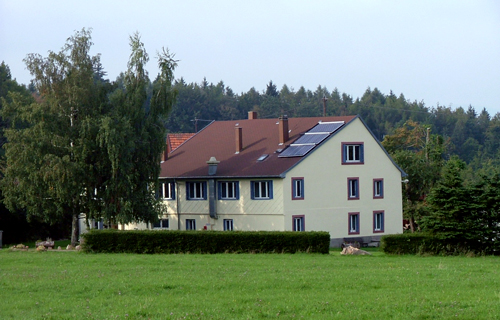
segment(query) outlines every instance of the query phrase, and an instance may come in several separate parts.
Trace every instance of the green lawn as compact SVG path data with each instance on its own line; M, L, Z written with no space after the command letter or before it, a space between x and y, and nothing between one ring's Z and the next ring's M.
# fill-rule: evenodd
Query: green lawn
M291 254L151 255L113 254L86 254L74 252L13 252L4 248L0 253L0 319L255 319L278 318L327 319L498 319L500 315L500 257L442 257L388 256L376 251L372 256L340 256L339 251L331 251L331 255Z

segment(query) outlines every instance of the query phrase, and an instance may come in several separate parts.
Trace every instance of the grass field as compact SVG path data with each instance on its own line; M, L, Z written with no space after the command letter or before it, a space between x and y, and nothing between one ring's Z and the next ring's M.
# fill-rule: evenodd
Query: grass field
M290 254L152 255L113 254L86 254L74 252L13 252L4 248L0 253L0 319L268 319L291 318L312 319L500 319L500 257L443 257L389 256L377 251L371 256L340 256L339 251L332 251L330 255Z

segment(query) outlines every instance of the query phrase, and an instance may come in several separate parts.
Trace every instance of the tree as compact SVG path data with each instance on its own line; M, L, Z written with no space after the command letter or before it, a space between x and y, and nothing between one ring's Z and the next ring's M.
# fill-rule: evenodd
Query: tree
M97 137L98 147L105 154L94 162L99 164L93 167L95 173L87 190L96 190L92 196L87 193L87 202L96 204L88 209L88 217L94 219L103 219L111 223L150 222L157 220L163 209L155 196L154 190L158 188L161 155L165 147L166 131L164 122L175 101L176 91L172 89L173 75L177 62L169 51L164 49L157 55L160 72L151 86L145 65L150 59L137 33L130 38L131 53L127 71L124 78L124 88L118 88L110 97L111 111L100 119ZM100 201L91 201L95 198Z
M78 215L84 212L88 218L124 223L140 220L153 221L159 209L153 195L155 181L158 177L160 157L165 141L165 129L162 121L175 101L175 93L171 91L171 83L176 62L167 50L158 54L160 73L152 87L144 67L148 57L138 36L131 37L132 52L123 87L114 86L102 79L103 73L99 55L90 56L91 32L84 29L67 40L66 44L59 53L50 52L46 59L37 54L28 55L25 62L34 79L34 84L41 97L40 102L31 103L18 94L13 94L11 103L7 103L1 115L9 119L11 127L5 132L8 142L5 146L7 161L1 186L8 209L25 208L28 217L39 217L47 222L56 223L68 216L72 217L72 244L76 244Z
M440 135L430 135L430 128L409 120L400 128L396 129L394 134L385 136L382 144L391 155L396 163L407 173L407 182L402 185L403 190L403 201L404 216L409 220L411 232L414 232L416 228L416 221L425 216L425 198L434 184L439 180L441 169L444 163L444 157L446 149L446 144L444 140Z
M462 250L491 253L500 248L499 242L500 225L500 176L497 172L490 177L484 176L472 183L465 183L464 176L466 166L464 162L455 156L447 162L443 168L442 179L431 191L427 200L429 205L429 215L423 219L423 229L433 233Z
M30 93L26 87L22 85L18 84L16 80L12 78L9 66L2 61L0 65L0 110L2 110L4 102L6 103L11 102L11 98L9 92L13 93L16 92L20 94L24 98L29 101L30 97ZM0 129L1 131L9 125L0 118ZM0 134L0 148L6 141L2 131ZM3 150L1 150L2 154L3 157Z

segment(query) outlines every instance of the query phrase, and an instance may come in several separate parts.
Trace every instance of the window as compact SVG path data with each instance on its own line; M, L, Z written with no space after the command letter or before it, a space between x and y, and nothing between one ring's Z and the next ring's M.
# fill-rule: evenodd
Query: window
M194 181L194 182L186 182L187 199L190 200L206 200L207 198L207 187L206 182L199 182Z
M345 164L363 164L364 162L364 144L361 142L358 142L354 143L342 143L342 163Z
M219 200L238 200L239 198L239 182L235 181L220 181L222 182L218 182L218 196Z
M94 220L93 223L93 228L96 229L101 230L105 228L104 224L102 220L98 221Z
M153 224L153 228L156 229L168 229L169 227L169 220L167 219L159 219L158 221Z
M292 178L292 200L303 200L304 198L304 178Z
M196 220L194 219L188 219L184 220L186 221L186 230L196 230Z
M224 219L223 221L224 231L233 231L233 219Z
M261 200L265 200L272 199L273 197L272 182L273 181L270 180L266 181L251 181L251 195L252 199Z
M355 177L357 178L348 178L348 200L355 200L359 199L360 195L359 194L359 178Z
M293 224L292 229L293 227L293 231L305 231L305 216L301 215L301 216L296 215L298 216L292 216Z
M373 214L373 232L375 233L379 233L384 232L384 211L374 211Z
M171 200L175 199L174 183L172 182L164 181L160 181L159 187L159 191L158 195L160 199L166 199Z
M349 213L348 216L349 220L348 231L349 229L348 234L359 234L360 227L359 229L360 222L359 219L359 213Z
M383 198L383 179L374 179L373 182L373 198Z

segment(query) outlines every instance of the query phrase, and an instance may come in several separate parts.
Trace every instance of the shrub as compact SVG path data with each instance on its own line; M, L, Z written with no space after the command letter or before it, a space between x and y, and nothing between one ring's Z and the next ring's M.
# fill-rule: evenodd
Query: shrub
M260 231L256 232L230 231L159 231L153 230L129 231L107 230L94 230L82 235L84 241L82 248L84 252L105 253L196 253L294 253L299 252L322 253L329 253L330 236L328 232L268 232Z
M442 255L447 255L468 254L474 251L469 247L458 241L456 239L446 238L436 235L425 233L403 233L405 234L389 235L383 236L381 239L381 249L388 254L419 254Z

